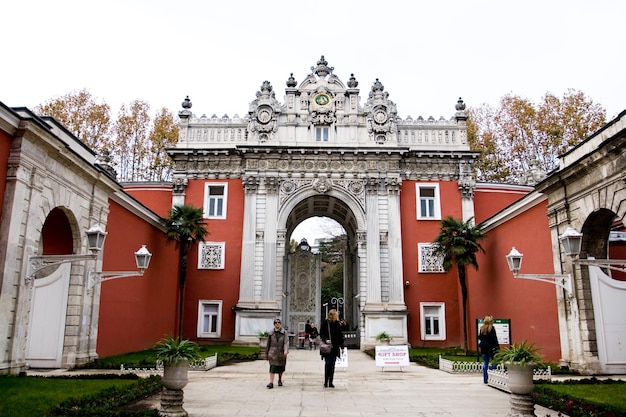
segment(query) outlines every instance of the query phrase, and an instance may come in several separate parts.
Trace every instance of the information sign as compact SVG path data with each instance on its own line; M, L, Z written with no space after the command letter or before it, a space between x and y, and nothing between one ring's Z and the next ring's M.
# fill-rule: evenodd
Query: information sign
M511 345L511 326L510 319L494 318L493 328L494 326L498 340L500 345ZM477 319L477 335L480 331L480 328L484 322L484 319L480 318L482 319Z
M376 358L376 366L381 367L399 366L400 367L409 366L410 361L409 360L408 345L399 345L397 346L376 346L375 350Z

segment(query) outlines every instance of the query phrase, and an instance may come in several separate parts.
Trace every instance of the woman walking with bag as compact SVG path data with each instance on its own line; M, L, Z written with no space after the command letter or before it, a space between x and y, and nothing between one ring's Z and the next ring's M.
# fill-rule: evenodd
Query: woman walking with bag
M267 388L273 388L274 386L273 382L275 374L278 374L278 386L283 386L282 377L284 371L285 371L287 356L289 352L289 338L287 333L281 324L281 319L274 319L274 329L270 332L267 343L267 355L270 366L269 375L270 382L267 384Z
M483 324L480 329L478 337L478 343L483 361L483 380L486 385L488 382L488 374L489 360L499 351L499 344L495 328L493 326L493 317L488 315L489 316L485 316Z
M324 383L324 387L334 388L333 381L336 359L341 356L344 346L343 336L338 319L338 314L335 309L331 309L328 313L327 320L323 322L320 328L320 336L322 343L333 344L329 353L323 353L320 347L320 353L325 362Z

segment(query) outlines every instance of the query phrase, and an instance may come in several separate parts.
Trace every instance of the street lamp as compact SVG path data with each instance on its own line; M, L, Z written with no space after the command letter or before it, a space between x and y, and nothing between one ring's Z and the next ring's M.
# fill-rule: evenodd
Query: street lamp
M107 233L98 225L95 225L86 231L88 245L88 249L92 252L88 255L73 254L59 255L36 255L28 257L28 269L26 279L28 281L35 276L36 273L45 268L71 262L90 260L96 260L99 253L102 250Z
M626 260L606 259L580 259L579 256L582 245L582 233L577 232L572 226L568 226L564 232L559 238L566 254L571 257L574 264L601 267L622 272L626 272Z
M527 279L550 283L559 286L565 290L570 298L573 296L572 286L570 274L561 275L559 274L520 274L518 273L521 268L523 256L514 246L510 252L506 257L509 268L513 274L514 278Z
M95 225L86 231L88 248L92 254L83 255L77 254L53 255L37 255L28 257L28 266L26 282L35 277L38 272L49 267L72 262L91 260L96 260L103 247L107 233L99 225ZM148 250L144 244L140 249L134 253L138 271L101 272L97 271L90 271L89 275L88 290L91 290L97 283L111 279L143 275L149 265L152 254Z
M97 284L106 281L121 278L138 276L142 276L149 265L152 255L147 249L145 244L140 249L134 253L138 271L100 271L102 272L94 271L90 271L89 277L88 292Z
M622 272L626 272L626 260L606 259L580 259L579 256L582 245L582 239L583 235L572 227L568 225L562 235L558 236L565 254L572 258L572 263L580 265L594 266L606 268ZM509 268L512 271L515 278L531 279L555 284L565 289L569 297L573 296L571 274L562 275L554 274L518 274L521 267L523 256L514 246L511 251L506 257Z

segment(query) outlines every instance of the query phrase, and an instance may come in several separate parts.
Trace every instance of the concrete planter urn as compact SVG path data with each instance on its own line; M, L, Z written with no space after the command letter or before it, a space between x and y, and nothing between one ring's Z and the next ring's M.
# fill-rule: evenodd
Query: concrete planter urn
M154 349L157 359L163 362L164 369L162 382L163 384L163 390L161 396L161 407L159 411L159 417L187 417L188 413L183 409L183 392L182 388L186 386L188 382L189 361L199 359L199 346L195 343L184 339L168 336L155 345Z
M524 364L524 365L512 363L506 363L508 379L507 386L512 394L524 395L529 394L534 390L533 374L534 364Z
M186 386L188 382L189 359L182 359L172 363L164 363L164 369L162 382L164 387L171 390L180 390Z
M259 359L263 360L267 360L267 343L269 336L269 332L265 331L260 331L258 335L259 339L259 349L260 347Z

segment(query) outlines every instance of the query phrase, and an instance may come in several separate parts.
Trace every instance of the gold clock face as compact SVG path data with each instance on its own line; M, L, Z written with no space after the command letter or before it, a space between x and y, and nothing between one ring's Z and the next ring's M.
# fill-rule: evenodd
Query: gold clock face
M320 106L324 106L328 105L330 101L330 97L326 94L319 94L314 97L314 99L315 103Z

